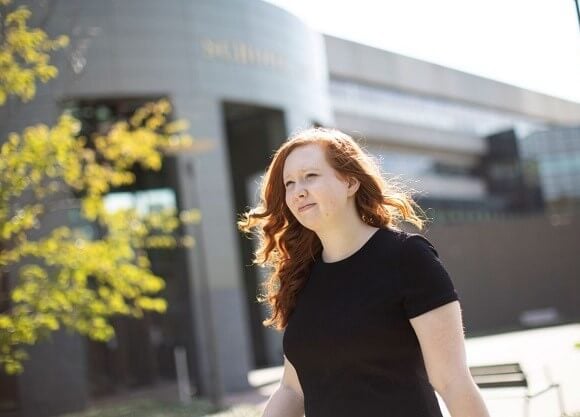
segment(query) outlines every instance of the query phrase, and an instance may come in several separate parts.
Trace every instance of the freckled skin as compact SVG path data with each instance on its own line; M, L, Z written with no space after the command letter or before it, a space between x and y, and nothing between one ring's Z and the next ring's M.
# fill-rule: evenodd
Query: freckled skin
M338 177L338 173L330 166L325 157L324 150L319 144L310 144L295 148L288 156L284 164L283 177L286 189L285 201L291 212L303 226L316 232L331 228L345 221L344 215L353 203L352 199L348 200L349 194L347 181ZM302 212L298 211L299 207L312 203L316 204L309 209Z

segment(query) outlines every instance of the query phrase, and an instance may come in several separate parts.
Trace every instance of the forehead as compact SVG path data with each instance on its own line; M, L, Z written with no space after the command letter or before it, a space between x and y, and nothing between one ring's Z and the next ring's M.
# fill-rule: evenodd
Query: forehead
M301 171L309 169L322 169L328 166L323 148L317 144L306 145L300 146L292 150L285 160L283 172L284 176L292 175Z

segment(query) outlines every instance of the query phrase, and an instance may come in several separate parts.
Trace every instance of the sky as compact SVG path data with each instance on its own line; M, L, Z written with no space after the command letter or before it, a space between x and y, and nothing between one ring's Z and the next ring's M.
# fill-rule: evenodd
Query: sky
M265 0L291 12L317 31L361 43L542 93L580 103L580 29L574 0L354 0Z

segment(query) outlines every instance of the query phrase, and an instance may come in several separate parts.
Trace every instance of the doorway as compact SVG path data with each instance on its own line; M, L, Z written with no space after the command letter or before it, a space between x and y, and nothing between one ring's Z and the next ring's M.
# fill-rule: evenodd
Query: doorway
M234 196L234 202L236 217L255 205L259 199L259 182L267 167L276 148L282 143L286 136L284 114L281 110L240 103L224 102L222 108L224 116ZM266 329L261 322L266 318L267 310L256 300L265 271L252 265L254 246L256 242L239 233L239 245L243 268L244 291L249 313L253 356L255 368L278 365L282 362L281 334L273 329Z

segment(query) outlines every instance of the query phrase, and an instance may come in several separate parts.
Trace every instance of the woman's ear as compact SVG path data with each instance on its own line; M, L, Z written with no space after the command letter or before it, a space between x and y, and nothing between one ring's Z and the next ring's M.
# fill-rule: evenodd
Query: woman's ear
M359 188L360 186L360 181L354 177L348 177L347 181L348 187L348 195L350 196L354 195Z

